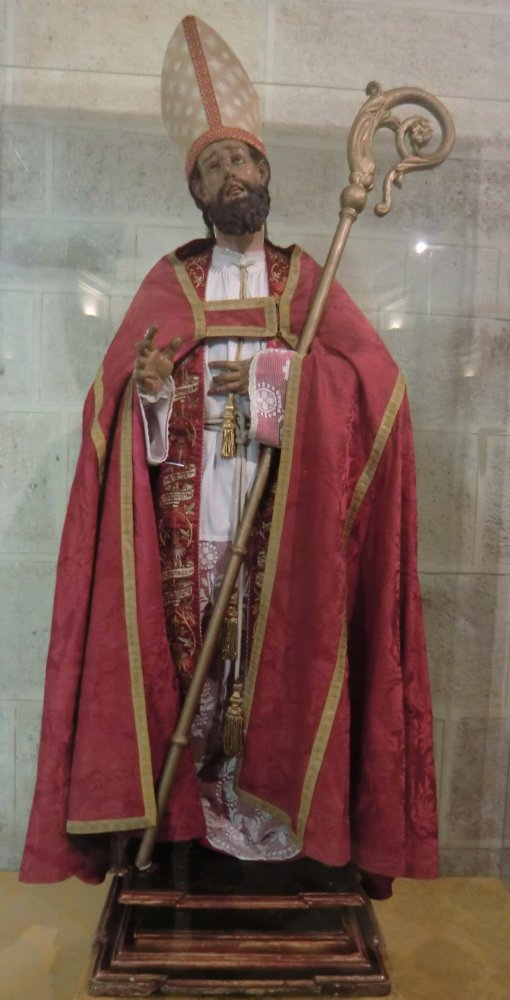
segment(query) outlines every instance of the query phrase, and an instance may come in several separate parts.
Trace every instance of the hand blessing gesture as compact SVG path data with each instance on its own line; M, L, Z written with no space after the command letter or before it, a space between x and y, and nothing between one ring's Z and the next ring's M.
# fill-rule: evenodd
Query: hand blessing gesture
M174 357L182 342L181 338L175 338L162 350L155 347L153 342L158 326L150 326L141 342L136 343L137 358L134 371L134 378L138 388L142 393L157 394L161 389L166 378L172 373L174 366Z

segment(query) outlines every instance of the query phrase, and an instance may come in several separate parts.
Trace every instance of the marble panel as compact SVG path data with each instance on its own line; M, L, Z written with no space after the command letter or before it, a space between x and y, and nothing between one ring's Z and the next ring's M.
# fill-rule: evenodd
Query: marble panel
M348 133L356 115L367 98L364 89L340 89L329 86L280 86L273 88L268 85L262 89L266 96L265 136L280 142L299 136L303 143L334 146L338 152L338 163L343 166L346 158ZM509 113L509 102L501 99L490 100L456 97L449 95L443 99L454 120L456 132L455 157L474 159L486 158L507 160L510 148L510 138L507 134L507 124ZM380 150L384 148L394 149L394 141L391 135L382 133L375 143L376 165L379 160ZM396 112L401 119L408 114L404 107Z
M347 168L343 180L338 175L338 155L336 151L295 145L275 145L268 143L268 154L271 165L271 196L270 233L274 228L290 233L297 232L332 236L338 220L338 198L340 190L347 178Z
M351 236L341 261L338 271L338 280L363 310L376 311L386 306L388 302L405 297L405 244L395 241L357 239ZM271 238L286 246L296 241L321 264L324 264L332 240L333 230L330 236L314 235L307 232L297 239L295 232L276 231L271 227Z
M116 295L111 297L110 302L110 322L112 330L117 330L123 320L132 299L132 295ZM136 288L133 288L133 295L136 290Z
M21 841L16 838L5 843L0 842L0 871L9 871L16 872L20 866L23 845Z
M82 440L82 421L80 413L73 413L68 415L69 439L67 478L67 495L69 495L73 480Z
M441 877L458 876L467 876L471 877L482 876L491 876L498 877L500 873L501 851L497 848L460 848L441 848L440 853L440 873Z
M506 317L510 315L510 248L500 252L500 300L502 311L502 315Z
M506 190L510 181L510 166L508 162L485 160L466 160L450 157L439 169L418 173L406 179L403 190L394 192L392 211L381 220L367 211L358 224L360 230L377 233L384 224L386 235L398 231L400 238L407 237L412 247L420 241L430 245L443 244L483 245L505 249L510 218L510 207L500 195L500 190ZM391 162L385 151L381 158L379 179Z
M160 74L166 46L179 21L190 12L189 0L157 0L141 5L138 0L123 0L122 4L91 0L85 5L78 0L45 0L43 18L38 0L12 0L13 60L17 65L115 73ZM245 0L240 4L234 0L224 0L214 8L214 27L234 49L244 64L251 78L262 79L264 66L266 3L262 0ZM211 4L205 0L194 0L192 13L211 22Z
M7 701L0 703L0 843L4 842L12 835L14 814L14 785L15 771L14 762L15 744L14 705L10 704Z
M46 404L69 404L80 408L114 333L108 317L108 300L101 289L84 288L80 295L48 293L43 294L40 381L41 400Z
M470 13L508 13L508 7L507 0L448 0L448 10ZM357 0L359 6L388 8L394 6L400 8L423 8L423 0L388 0ZM445 0L427 0L427 10L445 10Z
M455 157L462 159L478 159L509 160L510 138L506 125L509 115L509 100L486 100L478 98L455 97L448 95L445 102L454 120L456 132Z
M380 313L379 328L384 340L403 371L408 383L415 428L462 430L466 432L476 432L488 428L505 431L510 425L510 355L508 349L510 326L509 321L404 314L402 304L397 302Z
M15 402L26 405L32 397L35 377L34 366L34 345L35 341L34 318L34 297L30 292L18 291L0 291L0 406L5 407Z
M451 774L446 815L445 846L475 847L480 840L480 847L501 847L503 832L504 809L510 740L510 719L491 719L471 718L451 721Z
M434 704L438 715L449 709L465 715L482 715L505 710L509 667L510 623L510 578L502 576L487 576L480 574L425 574L421 576L428 653Z
M349 239L338 272L338 279L363 310L375 311L386 307L389 302L399 301L407 297L405 281L404 243L397 241L358 238L354 236Z
M90 128L57 130L55 134L53 185L53 205L58 212L78 212L93 216L100 214L133 216L139 214L159 218L163 215L170 215L177 219L195 220L196 209L188 193L183 170L182 155L168 140L161 125L161 133L113 129L99 130Z
M106 113L141 114L159 120L161 104L159 75L147 76L139 74L77 71L48 68L47 69L18 67L12 70L12 103L18 108L30 108L34 106L34 97L36 93L38 106L55 109L99 112L102 116Z
M346 162L346 148L348 132L357 113L367 98L364 89L342 89L325 86L278 85L272 88L268 83L263 89L265 100L264 128L266 137L269 142L285 143L299 137L303 144L331 147L337 151L338 163L343 167Z
M120 282L133 277L134 261L134 233L127 223L104 222L98 223L52 220L32 220L6 219L2 222L2 260L0 264L0 279L5 283L20 285L28 284L44 288L65 288L77 291L80 281L106 286L107 291Z
M3 66L8 62L8 33L7 10L7 4L6 0L1 0L0 5L0 65Z
M442 777L444 753L444 723L443 719L433 718L433 740L434 756L436 775L437 795L440 796L442 785Z
M506 571L510 572L510 437L503 435L489 435L481 439L481 475L480 479L478 559L481 567L487 570Z
M501 854L501 867L500 874L503 881L507 888L510 890L510 848L504 848Z
M497 99L510 90L510 67L507 57L510 22L502 16L416 8L411 19L407 10L387 5L383 9L371 8L369 31L366 10L354 4L346 6L324 0L312 8L296 0L290 0L275 6L275 44L278 55L274 71L276 82L363 89L369 80L380 80L384 85L397 86L408 80L418 81L420 86L439 94L456 94L468 97ZM388 52L392 53L392 80L388 81ZM363 37L363 58L360 58L359 39ZM405 43L395 49L395 39L405 39Z
M55 571L54 562L1 560L0 565L0 577L3 597L0 615L2 627L2 661L0 667L0 688L4 699L36 699L42 697L45 664L50 630Z
M0 550L9 553L54 553L59 541L64 512L65 490L65 470L67 459L67 437L60 415L53 413L0 413L0 464L3 468L3 475L0 480Z
M503 845L505 849L510 849L510 757L509 755L508 764L508 775L506 795L503 837Z
M408 252L406 273L409 292L406 306L411 312L478 316L489 315L500 317L498 294L499 262L499 250L489 248L435 245L418 252L413 248Z
M465 11L466 13L479 14L483 12L487 14L508 14L508 8L507 0L448 0L448 10L454 10ZM423 0L390 0L389 4L387 0L358 0L358 5L368 7L407 7L412 10L415 7L423 7ZM427 0L427 10L444 10L445 4L445 0Z
M40 735L40 724L42 703L34 701L18 702L16 713L16 795L15 828L17 834L23 842L27 826L31 807L35 781Z
M141 281L148 271L160 258L181 245L204 234L204 229L201 217L197 210L195 225L186 227L164 226L138 226L136 237L136 272L137 280Z
M448 569L452 570L462 566L467 567L473 564L474 552L477 489L477 462L478 444L476 436L442 431L416 431L415 437L419 521L419 555L421 568Z
M35 211L43 211L45 203L45 146L46 140L44 127L33 123L18 123L0 119L0 186L2 210L14 210L22 212Z
M356 238L407 239L412 247L421 240L429 245L442 244L482 245L506 249L510 224L510 202L501 197L501 192L510 185L510 163L506 161L449 159L438 169L420 172L406 178L402 190L394 190L392 210L383 218L377 217L372 210L381 199L382 179L388 169L394 165L394 155L389 147L382 143L377 165L375 191L371 194L368 206L356 225ZM333 232L337 220L339 192L347 182L348 172L336 150L295 143L286 145L267 143L272 169L272 222L292 231L299 225L300 230L328 234Z
M0 108L4 107L8 103L10 95L8 88L8 77L9 71L2 66L0 66Z

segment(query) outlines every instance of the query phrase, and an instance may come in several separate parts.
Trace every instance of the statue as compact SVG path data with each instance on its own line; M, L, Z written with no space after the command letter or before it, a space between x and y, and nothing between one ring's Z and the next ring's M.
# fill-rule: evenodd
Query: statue
M161 842L194 840L241 860L284 861L303 856L329 866L356 865L372 895L389 896L393 876L432 877L437 873L437 840L430 702L416 561L416 514L412 439L404 379L377 334L336 282L317 310L318 328L310 351L296 350L322 271L299 247L279 248L264 238L271 172L260 134L256 93L236 57L214 31L195 17L186 17L170 41L163 70L163 116L184 149L190 190L212 234L164 256L147 275L115 336L85 403L82 446L62 541L49 659L38 778L20 878L29 881L53 881L76 875L88 882L102 881L109 866L111 837L156 829L156 789L183 698L191 686L200 648L227 569L228 553L260 463L267 466L242 571L225 600L222 630L191 723L190 746L182 739L172 794L160 809L156 835ZM420 146L429 138L413 124L400 127L375 88L370 123L359 120L360 147L381 123ZM353 165L344 209L352 224L374 179L368 154L361 170ZM385 186L400 182L407 168L401 163ZM325 269L332 279L338 261L333 254ZM274 449L259 462L261 444Z

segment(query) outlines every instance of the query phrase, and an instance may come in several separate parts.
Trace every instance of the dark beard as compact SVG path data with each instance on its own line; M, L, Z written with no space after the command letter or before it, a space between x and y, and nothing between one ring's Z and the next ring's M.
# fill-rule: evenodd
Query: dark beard
M258 232L262 227L269 213L270 203L270 196L267 188L261 185L253 185L243 180L242 185L247 194L229 201L225 200L224 189L229 185L224 185L214 200L207 207L207 213L214 227L224 234L231 235L241 235Z

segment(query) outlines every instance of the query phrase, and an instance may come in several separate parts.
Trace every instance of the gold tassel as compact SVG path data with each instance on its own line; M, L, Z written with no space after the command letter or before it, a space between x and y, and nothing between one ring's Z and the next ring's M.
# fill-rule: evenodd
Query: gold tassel
M236 453L235 426L235 398L233 393L230 393L225 408L222 429L221 454L221 458L234 458Z
M235 660L237 653L238 631L238 603L237 592L235 591L230 597L222 627L221 637L220 652L222 659Z
M242 701L242 682L236 681L233 686L233 690L225 716L223 732L223 746L226 757L241 757L244 747L244 723Z

